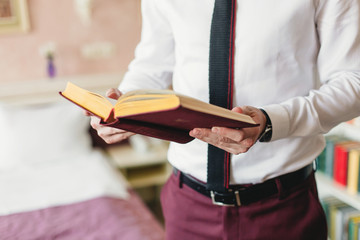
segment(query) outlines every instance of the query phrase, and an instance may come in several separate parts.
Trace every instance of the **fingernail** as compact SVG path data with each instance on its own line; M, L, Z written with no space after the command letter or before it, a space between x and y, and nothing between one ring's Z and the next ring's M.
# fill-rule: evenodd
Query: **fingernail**
M212 130L213 133L219 133L219 128L217 127L213 127Z

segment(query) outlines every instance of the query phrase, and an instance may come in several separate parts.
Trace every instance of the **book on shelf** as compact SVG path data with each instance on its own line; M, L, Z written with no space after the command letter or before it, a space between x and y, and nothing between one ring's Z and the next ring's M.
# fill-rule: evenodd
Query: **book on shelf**
M321 170L323 169L324 174L330 177L331 178L333 178L334 174L333 171L334 167L334 149L336 144L343 142L349 141L349 140L343 137L335 135L330 135L332 136L326 136L326 144L325 148L323 152L323 157L326 159L320 159L324 161L322 168L319 169Z
M328 196L321 198L321 203L323 207L326 216L328 228L328 234L331 239L354 239L347 237L353 236L357 230L356 224L352 223L354 225L350 228L351 221L353 221L360 217L360 211L357 209L351 206L339 199L333 196Z
M323 173L325 173L326 163L326 156L325 151L326 153L325 148L316 159L317 166L317 170Z
M335 237L334 239L347 239L348 233L348 224L350 217L355 216L359 216L360 212L358 210L351 206L346 204L345 206L338 207L335 211ZM347 236L346 237L346 238L343 237Z
M106 98L100 95L79 87L74 84L69 82L64 91L60 92L60 95L82 108L101 118L101 122L103 125L117 128L136 133L165 140L181 143L187 143L194 139L189 135L189 131L195 128L199 128L226 127L236 129L259 126L250 116L239 113L204 102L191 97L180 94L170 90L156 90L148 89L131 91L121 96L114 104Z
M321 204L325 213L326 219L328 224L330 224L330 206L334 205L335 204L344 203L341 200L333 196L325 196L320 199Z
M360 220L360 216L358 215L359 216L354 216L350 217L348 225L348 234L349 238L347 239L358 239L359 237L359 230Z
M349 151L353 148L359 147L359 142L351 141L347 142L344 142L336 144L334 150L334 170L333 168L334 176L334 181L339 184L343 186L347 186L348 170L348 157Z
M360 161L360 148L355 148L350 150L348 154L348 174L347 185L347 189L349 193L354 195L358 193L359 189L359 185Z
M337 239L336 236L339 235L339 229L342 227L340 226L336 226L340 223L339 222L337 218L337 213L339 208L343 208L348 206L347 204L343 202L338 202L340 203L335 203L329 206L330 222L329 227L330 225L330 230L329 235L331 239Z

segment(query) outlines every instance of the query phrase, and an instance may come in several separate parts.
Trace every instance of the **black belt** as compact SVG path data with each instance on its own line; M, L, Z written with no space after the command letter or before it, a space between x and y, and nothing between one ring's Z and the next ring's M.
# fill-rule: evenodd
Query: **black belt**
M229 189L229 192L223 193L207 190L205 184L195 179L190 176L183 173L174 168L174 174L180 173L180 181L194 190L212 199L213 204L225 206L235 206L246 205L260 200L275 194L278 193L278 188L276 183L276 179L279 179L283 189L286 190L296 186L305 180L313 171L313 164L310 164L296 171L271 179L259 184L251 185L249 187L233 186Z

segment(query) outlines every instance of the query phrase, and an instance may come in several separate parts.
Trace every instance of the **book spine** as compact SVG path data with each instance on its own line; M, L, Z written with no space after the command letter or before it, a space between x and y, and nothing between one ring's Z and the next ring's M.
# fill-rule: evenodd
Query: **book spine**
M347 180L348 160L348 154L345 148L344 148L340 145L335 145L334 164L334 170L333 168L334 176L334 181L339 184L343 186L346 186L347 184Z
M347 183L348 181L347 188L348 192L351 194L355 194L358 192L358 188L359 170L359 152L357 149L353 149L352 151L351 149L348 155L348 178Z
M331 178L333 177L333 173L334 157L334 142L331 140L327 140L325 151L325 159L326 157L325 164L325 174Z

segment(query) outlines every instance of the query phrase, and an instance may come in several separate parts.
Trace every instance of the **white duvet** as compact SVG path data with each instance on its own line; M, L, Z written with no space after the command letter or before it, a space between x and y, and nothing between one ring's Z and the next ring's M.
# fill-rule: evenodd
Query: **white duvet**
M17 108L6 106L0 104L0 215L4 215L78 202L101 196L108 196L126 198L128 193L126 181L109 163L107 158L101 151L92 148L88 131L88 118L82 115L81 110L67 103L39 106L35 107Z

